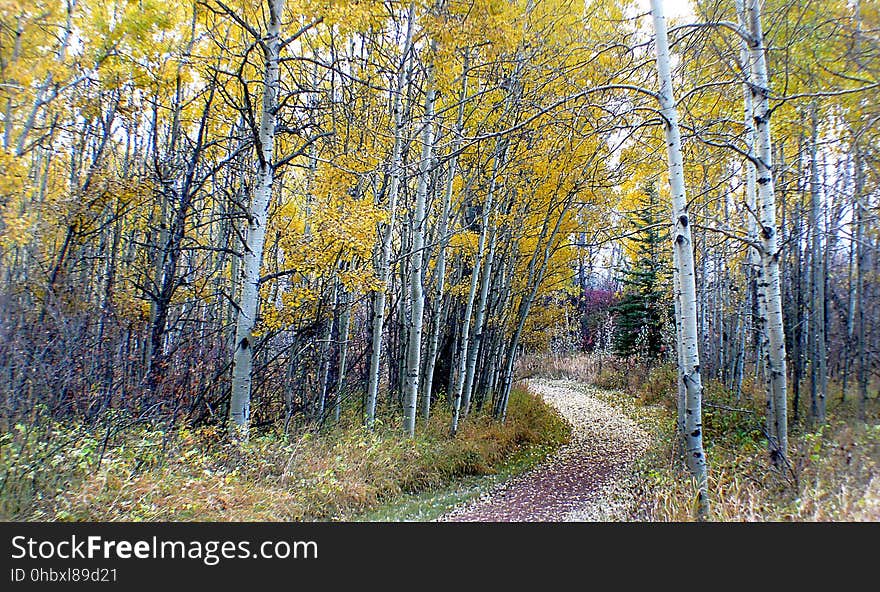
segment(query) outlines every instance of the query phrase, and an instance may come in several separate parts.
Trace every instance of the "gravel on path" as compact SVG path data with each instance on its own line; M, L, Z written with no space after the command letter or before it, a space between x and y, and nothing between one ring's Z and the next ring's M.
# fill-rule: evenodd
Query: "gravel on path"
M639 424L599 397L595 388L581 383L562 380L531 380L528 388L543 396L546 401L556 407L572 428L571 441L538 466L494 488L472 501L454 509L438 520L458 522L546 522L627 521L636 502L633 496L634 487L631 481L631 465L648 447L650 436Z

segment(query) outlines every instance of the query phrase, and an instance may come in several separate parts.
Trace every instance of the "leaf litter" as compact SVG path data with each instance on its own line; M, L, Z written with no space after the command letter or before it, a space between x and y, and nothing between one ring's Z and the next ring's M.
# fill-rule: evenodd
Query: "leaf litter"
M579 382L537 379L529 381L529 389L539 394L559 411L572 427L571 441L538 466L491 489L474 500L456 508L437 520L453 522L551 522L628 521L638 501L635 497L632 465L648 448L651 437L641 426L622 411L605 401L596 388Z

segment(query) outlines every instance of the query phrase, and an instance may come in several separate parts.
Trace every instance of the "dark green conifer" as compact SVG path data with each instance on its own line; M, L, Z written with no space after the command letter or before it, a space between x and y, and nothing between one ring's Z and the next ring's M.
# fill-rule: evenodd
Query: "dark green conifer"
M621 298L613 308L615 323L613 346L616 353L623 356L640 355L650 359L655 358L663 352L664 343L663 328L670 313L671 297L669 266L664 257L667 250L666 241L668 234L665 211L660 203L655 187L650 183L645 189L639 207L629 214L633 234L628 239L633 242L634 249L619 278L622 288Z

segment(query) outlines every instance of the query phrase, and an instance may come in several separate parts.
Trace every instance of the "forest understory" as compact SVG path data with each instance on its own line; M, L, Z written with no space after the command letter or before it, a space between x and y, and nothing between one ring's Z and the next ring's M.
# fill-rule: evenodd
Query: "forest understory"
M330 430L309 430L295 437L261 436L243 444L218 444L214 428L168 430L139 426L121 428L114 421L86 430L72 424L56 426L51 442L38 441L14 458L5 445L0 470L5 486L0 515L4 520L121 521L428 521L688 521L694 519L697 488L680 463L675 434L675 371L670 365L650 366L617 357L531 355L523 359L517 370L520 385L513 394L509 419L502 427L484 415L451 439L447 431L450 411L441 408L416 440L400 440L393 414L384 414L376 430L368 431L352 417ZM706 449L710 469L711 521L880 521L880 404L872 400L866 425L858 419L857 404L830 404L828 424L818 430L799 424L792 429L791 466L779 471L768 464L766 434L756 420L765 404L747 388L739 398L718 383L708 383L704 427L713 444ZM572 397L592 399L591 410L570 412Z
M569 431L563 420L536 396L518 388L512 396L508 421L501 427L488 416L477 417L453 439L448 436L449 412L438 411L416 439L402 440L396 427L400 415L383 413L375 429L368 432L356 418L347 418L329 430L305 430L291 437L271 433L240 443L218 441L216 428L164 430L159 426L131 426L115 420L89 429L73 424L57 424L50 439L39 436L22 449L4 445L0 465L4 494L0 500L0 518L5 520L170 521L277 521L356 520L367 511L404 502L408 495L456 485L465 477L520 471L538 462L568 439Z
M759 419L766 404L761 395L747 388L739 397L717 381L706 384L704 427L708 439L709 489L712 501L710 520L729 521L880 521L880 403L875 399L869 404L869 419L865 424L859 419L858 402L834 400L829 406L829 421L824 427L811 427L805 422L793 425L789 466L777 470L768 461L766 433ZM694 517L697 494L694 482L685 478L679 459L679 445L673 429L675 413L675 369L669 365L650 368L632 361L584 356L534 357L523 362L523 373L600 388L596 392L646 428L650 436L645 453L639 457L625 481L632 489L615 488L623 493L619 504L629 509L623 520L640 521L688 521Z

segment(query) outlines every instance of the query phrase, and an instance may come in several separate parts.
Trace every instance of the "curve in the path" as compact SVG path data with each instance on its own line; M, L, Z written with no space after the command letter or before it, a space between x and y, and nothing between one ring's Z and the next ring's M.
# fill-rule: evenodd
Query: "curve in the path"
M643 453L648 444L649 436L638 424L619 410L598 398L593 387L569 381L534 380L529 383L529 389L543 396L546 401L558 409L572 427L571 441L540 465L494 488L474 501L454 509L439 520L462 522L537 522L606 521L627 520L632 501L632 486L625 481L631 475L630 464Z

